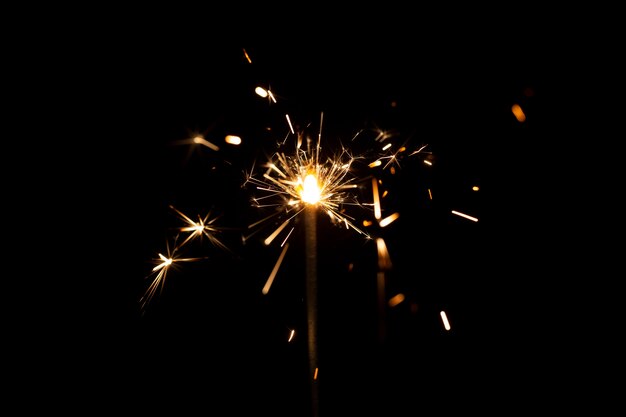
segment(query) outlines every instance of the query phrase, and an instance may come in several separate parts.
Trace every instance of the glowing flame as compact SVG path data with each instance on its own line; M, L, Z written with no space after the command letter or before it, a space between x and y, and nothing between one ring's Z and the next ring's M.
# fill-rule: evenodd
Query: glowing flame
M301 187L299 187L299 191L302 201L308 204L316 204L320 200L321 196L321 190L318 184L317 179L314 174L307 174L305 178Z

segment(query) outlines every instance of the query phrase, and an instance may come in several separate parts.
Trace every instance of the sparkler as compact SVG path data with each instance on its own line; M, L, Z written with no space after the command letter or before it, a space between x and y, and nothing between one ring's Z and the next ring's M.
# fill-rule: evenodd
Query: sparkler
M299 214L304 213L306 266L306 299L309 366L312 399L313 415L318 416L319 389L318 384L317 300L317 210L323 210L333 222L354 230L368 238L368 234L354 224L354 219L344 212L344 205L361 205L349 191L357 188L356 178L350 175L350 168L355 159L344 148L339 156L320 161L323 113L320 114L320 129L316 140L302 132L295 132L288 116L286 118L290 128L290 134L296 134L295 154L277 152L265 165L266 170L260 179L250 173L245 184L252 184L265 195L253 199L253 204L259 207L274 207L278 209L273 215L285 214L286 218L263 242L268 245L290 225ZM263 293L267 295L288 247L287 240L293 231L292 227L281 245L284 249L263 289ZM257 222L249 226L253 228L261 223ZM307 143L304 150L302 144Z
M261 175L255 175L254 170L246 176L244 186L253 186L258 194L252 198L252 205L259 208L274 208L274 213L247 227L252 230L272 219L278 219L278 226L262 241L268 246L280 236L284 236L281 242L282 252L262 290L263 294L268 293L287 251L296 220L303 213L305 230L306 276L306 299L309 369L314 416L317 416L319 399L317 325L317 219L318 211L327 215L333 224L352 230L360 234L367 240L373 240L372 235L357 225L356 217L347 213L347 207L354 206L371 211L380 227L384 228L398 219L400 215L396 212L384 217L379 189L381 182L370 173L363 177L356 176L356 162L367 158L363 156L354 156L342 145L338 155L324 158L321 145L323 118L322 112L316 138L305 131L295 131L290 118L287 114L288 134L279 144L279 150L261 167L266 169ZM384 338L384 298L385 272L391 269L392 264L383 237L376 237L379 271L377 275L379 300L380 334ZM405 145L393 151L390 142L382 144L382 155L377 155L375 161L362 164L371 169L394 170L402 157L407 156ZM359 200L355 192L369 183L372 189L372 203L366 203ZM391 135L378 130L374 141L385 142ZM289 152L282 149L292 137L296 137L293 151ZM424 145L407 155L411 156L424 152ZM244 238L244 242L259 231L257 230ZM359 131L352 139L354 141L363 131ZM372 222L363 221L363 225L370 226Z
M388 193L380 179L371 173L376 169L394 174L404 158L426 155L423 161L426 165L433 165L425 144L410 151L407 143L394 147L391 140L395 134L378 129L373 130L376 152L374 158L356 156L340 143L339 152L330 155L322 149L322 136L324 116L321 112L318 131L312 134L309 129L300 130L295 128L289 115L285 115L287 133L283 139L277 142L278 148L260 167L245 174L243 187L251 187L255 190L251 202L253 207L272 211L269 215L247 226L247 234L242 239L243 244L261 231L261 227L273 222L277 225L262 239L265 246L280 240L281 252L262 289L261 293L268 295L287 253L296 222L301 220L304 224L306 281L306 301L309 368L313 417L319 415L318 300L317 230L318 212L326 215L332 224L356 232L366 240L375 242L378 259L376 282L378 313L378 333L381 341L385 338L386 274L392 267L391 258L384 239L364 229L375 223L364 220L361 226L351 211L352 206L372 213L379 228L385 228L400 218L400 213L385 214L381 203ZM170 207L185 224L177 230L176 243L181 234L187 234L183 240L159 255L149 277L153 279L141 300L143 308L163 287L169 270L181 262L196 261L204 258L179 257L179 251L197 239L206 239L218 249L229 250L216 235L224 229L216 226L217 217L199 216L196 220L170 205ZM199 134L179 143L204 147L216 152L221 149L215 142ZM255 93L273 105L278 101L271 90L257 87ZM371 186L371 202L360 198L357 191ZM226 143L239 145L242 137L226 135ZM392 298L389 305L394 306L404 301L404 296L400 294ZM477 222L478 218L453 210L452 214ZM440 315L447 331L451 327L443 310ZM359 167L370 168L367 175L357 175ZM362 130L352 137L353 142L363 134ZM251 64L252 60L244 49L245 59ZM430 200L432 195L428 188Z

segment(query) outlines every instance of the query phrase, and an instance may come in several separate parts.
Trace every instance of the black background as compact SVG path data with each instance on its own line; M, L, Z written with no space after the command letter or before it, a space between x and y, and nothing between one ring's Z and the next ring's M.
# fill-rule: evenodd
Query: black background
M58 409L160 411L167 407L183 415L193 411L217 414L307 415L309 411L303 225L299 218L284 262L268 296L260 292L281 251L276 244L264 247L261 233L243 244L241 237L262 214L250 204L251 190L243 187L245 172L264 161L287 132L285 113L300 127L310 123L316 133L323 112L322 149L349 143L355 152L373 152L371 129L392 131L392 142L414 150L425 144L435 164L426 169L419 158L404 158L394 173L378 171L390 193L383 208L401 215L388 228L371 230L386 241L394 267L385 272L385 299L401 292L406 298L399 306L378 308L376 245L318 215L320 415L354 415L375 410L387 415L424 412L433 407L499 412L504 403L521 410L547 398L558 361L538 375L536 361L551 358L549 322L558 309L546 306L556 287L544 285L536 266L549 251L550 241L528 242L530 220L524 216L536 203L527 187L537 177L526 160L531 144L550 136L554 98L551 69L544 50L506 25L445 36L386 25L377 31L286 42L288 30L275 38L222 41L199 30L171 32L158 26L90 31L88 46L79 46L76 31L51 42L40 62L58 63L54 76L47 74L38 95L54 111L48 127L59 135L43 144L63 155L43 158L46 199L54 204L47 215L57 219L42 245L61 254L48 264L61 275L20 293L20 317L37 317L17 331L28 353L17 386L39 393ZM170 204L196 219L209 213L219 214L220 236L231 252L194 241L193 254L207 258L170 271L162 291L142 310L140 300L149 285L154 260L181 225ZM175 145L198 132L220 147L219 151ZM278 102L258 97L253 90L258 85L271 89ZM222 141L226 133L240 134L244 142L236 148ZM518 103L528 118L520 124L510 109ZM476 224L453 215L451 209L478 216ZM442 329L439 311L447 311L452 331ZM354 133L367 132L358 143L350 143ZM288 343L289 330L296 329L296 338ZM518 388L531 378L532 387Z

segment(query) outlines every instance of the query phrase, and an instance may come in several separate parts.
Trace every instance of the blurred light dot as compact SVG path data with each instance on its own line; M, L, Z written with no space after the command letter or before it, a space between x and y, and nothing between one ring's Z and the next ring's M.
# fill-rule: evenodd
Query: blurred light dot
M225 138L225 142L234 145L240 145L242 141L240 137L235 135L227 135Z
M389 299L388 303L390 307L394 307L401 303L405 300L405 298L404 294L400 293Z
M522 109L518 104L514 104L511 109L514 115L519 122L524 122L526 119L526 117Z
M255 90L256 94L264 98L268 97L268 91L263 88L259 86L260 87L256 87Z

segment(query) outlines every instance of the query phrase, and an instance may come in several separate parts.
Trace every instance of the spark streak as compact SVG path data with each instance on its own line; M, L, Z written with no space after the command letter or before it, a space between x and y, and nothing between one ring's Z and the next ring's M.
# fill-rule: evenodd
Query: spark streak
M380 221L379 223L380 227L385 227L392 223L394 221L399 217L399 213L396 212L389 216L381 220Z
M199 135L197 136L196 136L192 139L192 143L199 144L203 145L213 150L218 151L219 147L211 142L210 142L203 137Z
M243 48L243 52L245 57L249 64L252 64L252 61L250 57L245 48Z
M445 329L448 331L451 330L451 327L445 311L441 310L443 311L440 311L440 316Z
M476 222L478 222L478 218L465 214L455 210L450 211L454 214L459 216L470 220Z
M166 256L158 252L158 259L153 260L156 264L147 278L153 278L146 291L140 300L142 311L147 306L157 293L161 293L164 287L167 276L170 269L175 267L175 263L182 262L196 261L202 258L176 258L176 252L179 246L175 246L173 250L170 251L169 242L166 246Z
M264 294L268 294L271 286L281 265L286 253L289 246L288 242L283 248L283 249L265 285L262 290L263 295Z

